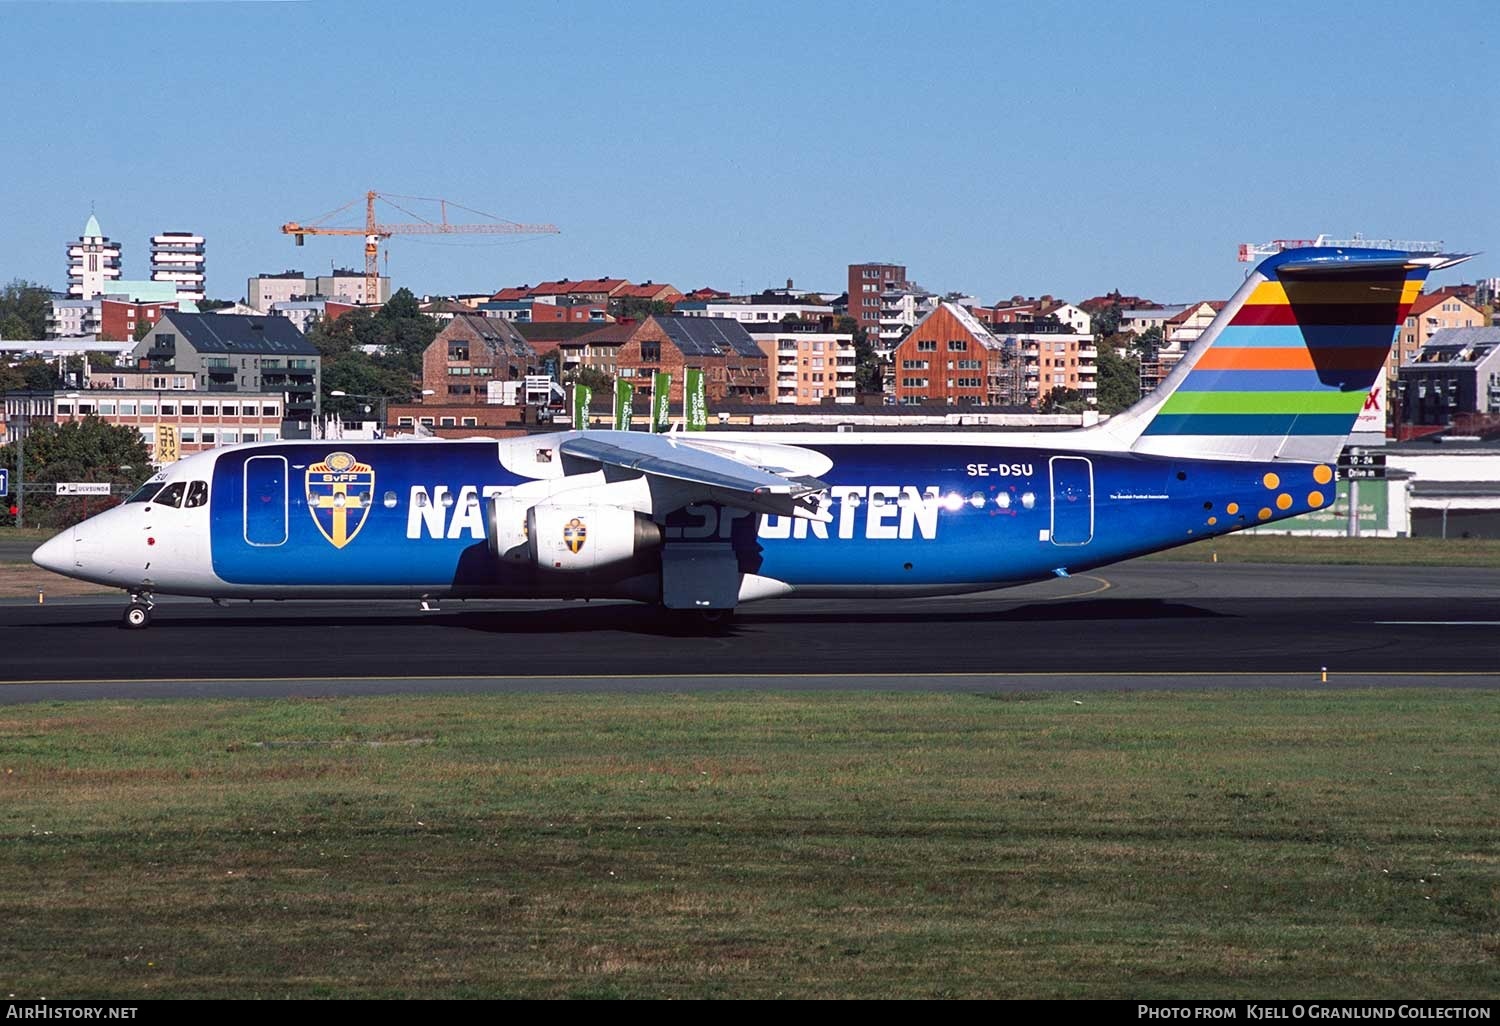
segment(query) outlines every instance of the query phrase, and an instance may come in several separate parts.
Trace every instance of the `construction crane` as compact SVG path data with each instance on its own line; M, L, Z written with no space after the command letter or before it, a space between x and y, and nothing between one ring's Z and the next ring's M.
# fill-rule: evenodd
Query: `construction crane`
M1444 244L1440 241L1422 241L1379 239L1366 239L1357 232L1352 239L1334 239L1323 233L1315 239L1279 239L1264 243L1243 243L1238 246L1238 262L1251 262L1259 258L1274 255L1289 249L1308 247L1369 248L1400 250L1412 253L1435 254L1441 252Z
M378 249L381 242L395 235L440 234L557 234L560 230L553 224L522 224L503 220L444 199L385 195L369 190L365 195L366 215L364 228L327 226L321 224L354 206L357 199L308 223L288 222L281 227L282 233L295 236L296 245L303 246L307 235L350 236L365 236L365 302L379 301ZM416 220L410 223L383 224L376 221L375 202L378 198ZM430 221L395 203L397 199L440 204L439 221ZM457 224L448 222L447 210L450 205L470 213L489 218L489 222Z

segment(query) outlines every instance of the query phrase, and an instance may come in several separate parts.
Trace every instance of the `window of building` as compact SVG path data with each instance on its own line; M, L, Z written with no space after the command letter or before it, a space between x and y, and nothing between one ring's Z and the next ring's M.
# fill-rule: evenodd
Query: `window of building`
M180 441L184 443L197 443L197 428L184 427L179 429Z
M120 404L120 414L123 416L135 416L137 411L137 404L134 402L122 402Z
M450 342L448 349L448 357L450 361L458 361L467 362L470 358L469 342Z
M113 402L101 402L99 405L99 412L101 416L111 416L116 414L117 410L117 404Z
M157 404L154 402L147 402L143 401L140 405L140 413L144 416L156 416Z
M161 414L164 416L176 416L176 403L163 403L161 406Z
M182 415L185 417L198 415L197 409L197 404L184 403L182 407Z
M212 429L204 429L202 432L202 442L206 445L211 445L216 443L216 431Z
M948 351L953 352L963 352L967 351L967 340L959 339L948 340Z
M937 340L918 340L916 349L920 352L933 352L937 351Z
M403 427L410 427L415 426L414 418L409 416L400 416L398 419L398 426Z
M461 418L461 425L467 427L477 427L477 417L469 416Z
M435 421L433 417L429 416L422 416L420 419L420 423L425 426L435 426Z
M237 444L239 441L239 432L236 430L223 430L221 437L222 444L228 445Z
M213 417L218 415L218 406L215 404L204 404L202 407L202 415L206 417Z
M443 416L440 420L440 426L447 427L452 427L456 426L456 418L452 416Z

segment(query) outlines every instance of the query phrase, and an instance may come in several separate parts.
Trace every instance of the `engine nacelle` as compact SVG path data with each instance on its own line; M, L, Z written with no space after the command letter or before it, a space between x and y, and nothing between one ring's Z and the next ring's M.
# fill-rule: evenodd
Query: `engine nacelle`
M658 548L663 542L663 529L649 517L634 510L621 507L542 503L531 507L526 516L526 531L529 556L536 566L545 570L569 572L586 572L625 562L640 554Z

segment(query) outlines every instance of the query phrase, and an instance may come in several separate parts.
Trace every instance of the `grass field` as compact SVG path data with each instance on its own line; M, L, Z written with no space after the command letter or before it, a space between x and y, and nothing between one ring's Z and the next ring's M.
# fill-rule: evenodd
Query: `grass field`
M1289 536L1237 534L1199 542L1142 558L1157 560L1210 562L1217 555L1218 562L1285 564L1421 566L1500 567L1500 539L1293 537Z
M1493 997L1500 992L1500 693L1403 692L1020 695L590 695L312 700L53 703L0 710L0 983L14 996L696 996Z

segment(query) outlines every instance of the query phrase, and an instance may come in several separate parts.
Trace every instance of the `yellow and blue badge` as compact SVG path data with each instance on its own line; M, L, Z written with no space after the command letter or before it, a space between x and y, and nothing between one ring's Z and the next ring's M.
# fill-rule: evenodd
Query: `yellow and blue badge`
M371 466L359 462L348 452L333 452L322 461L309 466L306 473L307 506L320 532L337 548L343 548L358 534L373 504L374 488L374 473Z
M575 517L570 520L564 528L563 533L565 543L572 553L578 554L584 545L587 537L586 525L579 518Z

